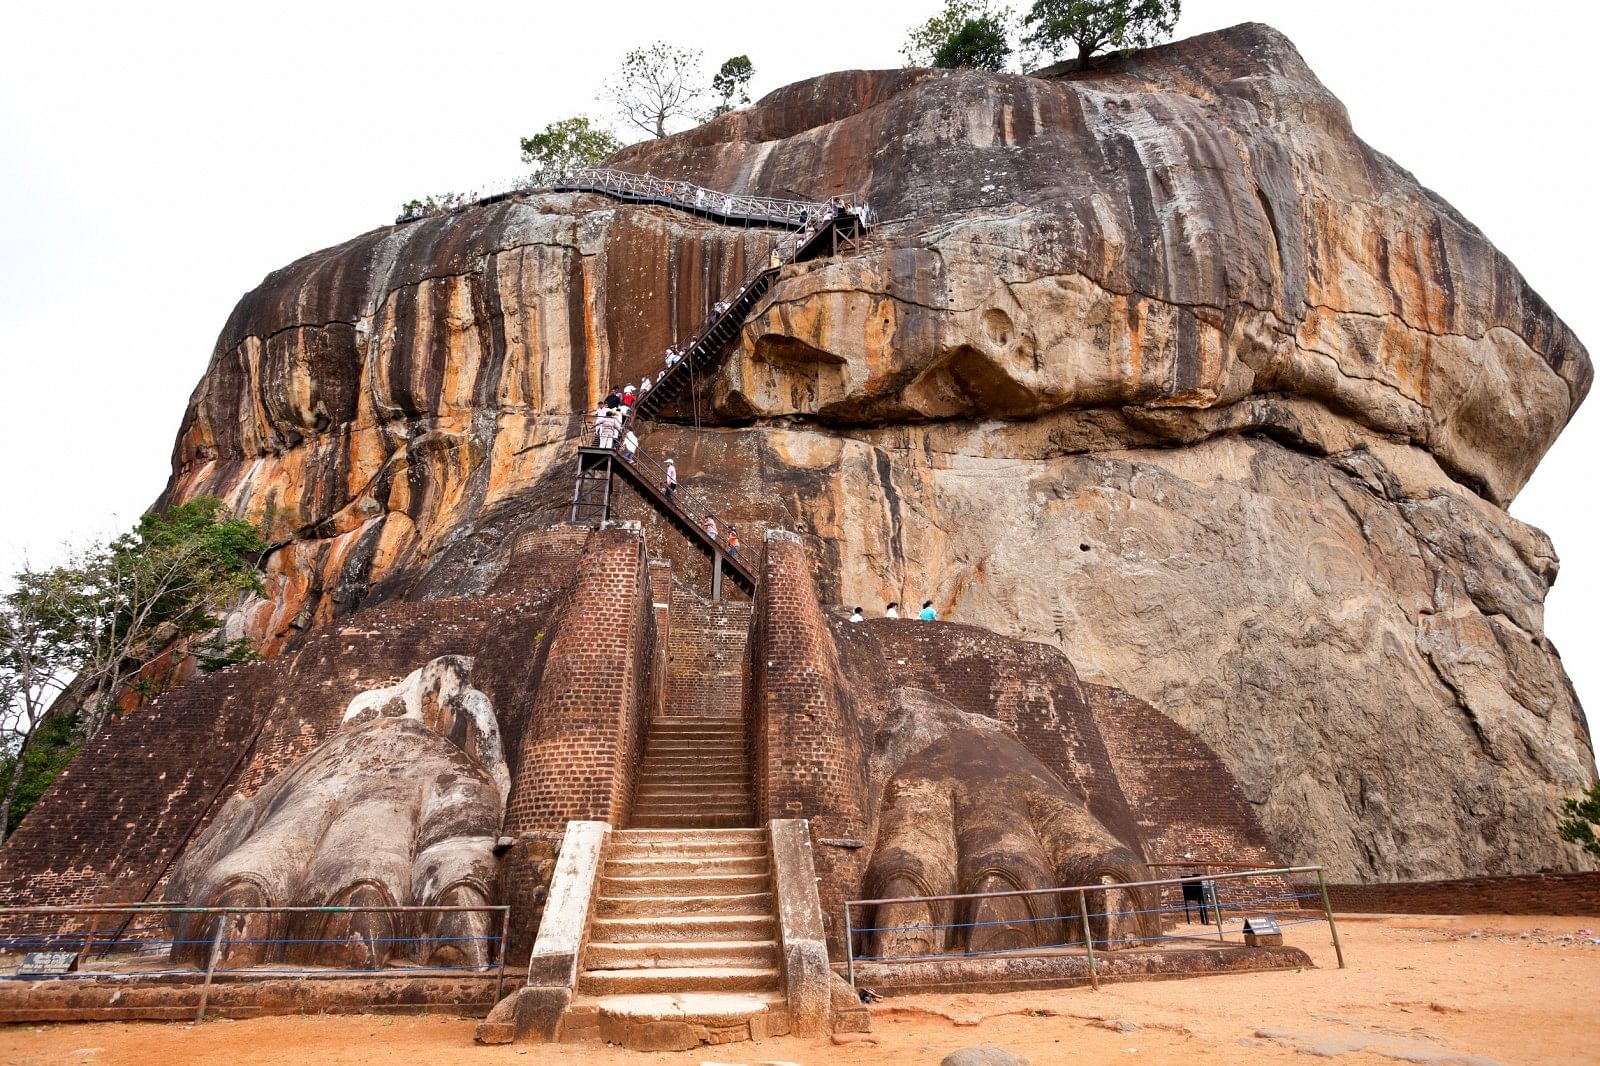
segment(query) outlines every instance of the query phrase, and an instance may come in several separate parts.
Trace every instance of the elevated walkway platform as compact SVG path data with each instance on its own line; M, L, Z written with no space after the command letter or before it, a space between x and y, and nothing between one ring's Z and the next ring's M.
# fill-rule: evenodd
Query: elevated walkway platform
M748 594L753 595L756 587L756 576L739 557L727 554L721 541L711 537L704 528L708 513L702 505L677 489L671 498L667 497L665 468L639 450L630 462L617 449L583 446L578 449L579 471L573 499L572 518L573 523L600 524L609 521L612 477L617 475L632 486L645 501L683 533L688 540L712 561L712 601L721 600L721 584L724 577L729 578Z

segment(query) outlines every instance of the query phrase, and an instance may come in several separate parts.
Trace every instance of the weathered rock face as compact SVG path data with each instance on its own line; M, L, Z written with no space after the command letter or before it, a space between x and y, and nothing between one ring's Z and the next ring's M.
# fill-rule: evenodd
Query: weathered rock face
M1503 511L1587 392L1593 373L1585 350L1481 232L1352 133L1346 114L1279 34L1244 25L1069 79L920 71L844 72L798 84L688 133L626 149L615 164L744 192L781 195L865 194L884 223L854 252L788 269L698 407L710 431L663 425L647 439L754 542L762 526L781 525L808 536L825 594L862 605L933 598L942 616L1060 645L1086 679L1120 685L1202 736L1227 760L1286 858L1327 862L1339 877L1421 877L1581 865L1552 832L1554 803L1593 779L1593 754L1575 697L1542 628L1542 601L1557 568L1548 540ZM609 384L639 377L762 257L770 236L589 196L542 194L371 233L277 271L235 309L183 423L168 499L212 492L263 518L274 541L270 594L241 622L272 651L318 622L397 595L469 594L489 581L504 528L562 519L571 485L565 451L585 412Z

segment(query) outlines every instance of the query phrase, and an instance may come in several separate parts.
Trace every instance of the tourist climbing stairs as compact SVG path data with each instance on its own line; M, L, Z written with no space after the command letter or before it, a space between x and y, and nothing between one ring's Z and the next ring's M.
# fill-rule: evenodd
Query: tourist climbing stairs
M685 210L730 223L754 223L793 229L737 290L717 302L706 320L681 348L681 356L664 370L649 390L637 395L627 418L627 428L637 433L644 422L660 417L675 400L690 393L720 370L748 316L772 287L785 264L836 253L867 231L865 204L836 202L831 204L737 195L682 182L608 169L586 169L555 182L555 191L591 191L629 202L654 203ZM613 474L619 474L639 491L640 495L712 559L712 600L720 600L723 573L753 595L755 575L740 561L726 556L705 527L705 513L695 514L681 493L668 497L664 473L640 447L623 456L614 439L607 441L585 433L580 445L570 521L599 526L610 520Z
M738 555L727 555L725 543L708 533L706 522L710 515L710 507L692 493L680 488L669 498L666 491L666 467L641 447L629 455L618 449L587 446L579 447L579 471L572 502L572 522L598 525L608 520L613 496L613 475L619 476L634 488L644 500L685 535L688 540L712 561L712 599L721 600L721 580L725 574L747 593L753 595L756 585L755 574Z

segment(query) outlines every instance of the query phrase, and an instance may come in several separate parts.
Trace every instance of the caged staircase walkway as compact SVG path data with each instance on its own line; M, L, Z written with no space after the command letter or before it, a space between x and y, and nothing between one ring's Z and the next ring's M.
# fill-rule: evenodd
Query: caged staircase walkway
M626 201L663 204L727 222L755 223L795 228L772 249L768 262L716 306L697 332L682 347L682 356L651 389L636 400L623 428L638 433L644 422L657 419L676 398L693 392L702 378L708 381L721 369L747 317L775 283L786 264L838 254L841 248L853 247L868 229L866 205L821 203L735 195L682 182L614 170L592 169L578 172L554 184L557 191L592 191ZM755 574L706 532L704 515L710 512L680 489L668 497L664 469L641 447L628 457L586 435L578 450L578 465L570 518L574 524L601 525L609 521L614 479L620 476L712 561L712 600L720 602L724 574L749 595L755 592Z

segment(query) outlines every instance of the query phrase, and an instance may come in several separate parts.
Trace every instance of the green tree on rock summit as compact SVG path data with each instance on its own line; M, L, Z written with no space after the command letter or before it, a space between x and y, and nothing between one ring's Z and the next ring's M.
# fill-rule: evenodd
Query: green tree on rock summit
M551 123L538 133L520 140L522 163L533 165L531 180L538 185L548 185L560 177L580 169L596 165L622 148L620 140L609 130L581 115Z
M1011 39L1016 20L1011 8L993 5L989 0L946 0L944 8L926 22L911 30L901 51L910 65L951 69L962 68L1005 71L1014 52Z
M1058 59L1064 58L1068 45L1076 46L1078 64L1085 65L1098 53L1113 50L1124 51L1155 45L1173 32L1181 12L1181 0L1037 0L1021 21L1031 29L1026 40Z
M748 87L755 73L753 65L747 55L738 55L730 58L724 62L712 79L712 90L721 97L721 102L714 108L708 117L716 117L750 102Z

